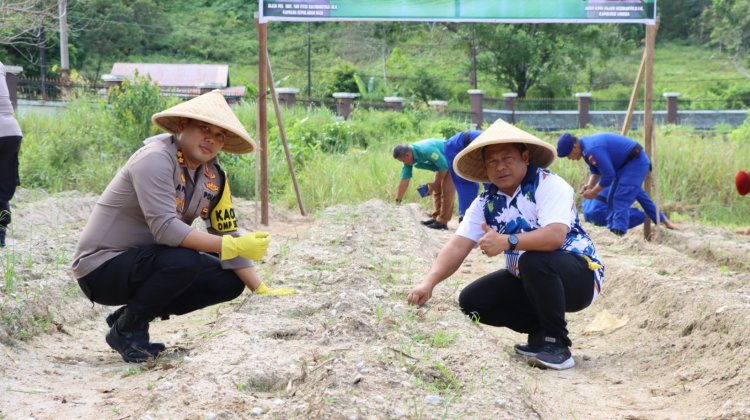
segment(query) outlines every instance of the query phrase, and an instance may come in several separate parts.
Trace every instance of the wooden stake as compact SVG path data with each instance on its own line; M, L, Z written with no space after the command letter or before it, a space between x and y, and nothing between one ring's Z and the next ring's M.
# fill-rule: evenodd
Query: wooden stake
M256 23L258 32L259 44L259 72L258 95L257 108L258 114L257 118L259 131L257 135L260 143L259 147L261 174L260 178L261 200L261 225L269 226L268 168L267 154L268 146L267 103L267 94L266 96L268 68L267 57L267 28L265 23L260 23L256 16Z
M633 90L630 99L628 108L625 117L623 125L621 132L621 135L627 135L632 121L632 118L641 82L641 78L643 77L647 56L647 52L644 48L644 51L637 76L636 77Z
M644 105L644 140L646 152L650 158L652 163L652 167L656 167L655 162L654 150L652 101L653 97L653 68L656 32L657 25L648 25L646 28L645 62L644 75L645 82ZM659 207L655 199L656 209L656 222L657 228L652 236L650 219L646 218L644 225L644 235L646 240L657 239L659 219ZM650 197L654 197L652 191L656 192L657 187L654 180L651 171L645 181L645 191Z
M266 51L268 70L268 76L272 99L283 146L290 173L295 191L299 207L302 215L305 216L306 214L294 168L293 161L288 147L285 130L278 100L275 88L273 75L270 57Z

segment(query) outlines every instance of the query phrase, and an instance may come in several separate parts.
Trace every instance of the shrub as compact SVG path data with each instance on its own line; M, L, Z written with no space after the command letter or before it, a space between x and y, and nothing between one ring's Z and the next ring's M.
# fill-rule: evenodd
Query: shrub
M137 71L133 79L125 79L119 87L111 87L108 93L111 112L119 128L126 138L132 139L133 151L140 146L140 141L157 133L158 129L151 121L152 115L165 109L172 103L177 103L176 99L169 99L161 95L160 88L147 77L140 76Z

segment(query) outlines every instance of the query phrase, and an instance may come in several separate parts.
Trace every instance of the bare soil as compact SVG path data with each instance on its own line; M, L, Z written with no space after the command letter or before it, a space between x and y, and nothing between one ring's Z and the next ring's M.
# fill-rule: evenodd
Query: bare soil
M418 224L424 213L415 203L397 207L375 200L356 206L331 207L315 217L303 217L292 211L271 209L272 247L258 269L268 285L297 288L301 293L287 297L257 296L247 292L232 302L152 324L151 339L167 343L167 351L151 364L127 364L104 342L106 314L113 309L88 302L67 270L76 241L96 197L74 193L49 195L39 191L21 190L15 199L15 223L8 246L0 254L0 419L142 419L337 418L620 419L750 418L750 280L748 256L750 237L721 228L682 224L677 231L660 231L660 240L645 242L640 228L619 239L605 230L587 225L606 266L604 292L590 308L568 316L576 367L561 373L530 368L511 348L526 337L512 331L473 324L456 306L459 290L479 276L503 266L502 260L473 252L459 271L437 287L429 304L419 309L405 305L405 295L424 273L451 231L433 231ZM237 202L246 229L254 229L255 208L253 202Z

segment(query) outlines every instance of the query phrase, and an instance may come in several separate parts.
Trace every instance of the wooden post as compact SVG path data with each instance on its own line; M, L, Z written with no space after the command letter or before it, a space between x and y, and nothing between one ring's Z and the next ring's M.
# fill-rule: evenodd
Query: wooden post
M640 89L641 79L643 77L645 65L647 57L647 52L644 48L644 51L637 76L636 77L628 108L626 113L621 132L622 135L627 135L632 121L632 117L639 90Z
M267 59L269 84L271 89L271 94L278 125L280 134L292 180L301 214L304 216L306 213L302 199L291 156L286 139L286 135L278 99L276 93L271 63L267 52L266 50Z
M640 86L644 73L647 60L648 49L644 47L644 51L637 76L635 81L628 108L621 132L622 135L627 135L632 121L632 117ZM654 26L653 24L654 38L659 26L659 21L657 17L657 21ZM652 51L652 56L651 58L653 66L653 48ZM647 32L648 30L649 26L647 26Z
M649 25L646 27L645 58L644 77L645 81L644 100L644 140L646 152L651 159L652 167L656 167L655 153L655 148L653 136L653 115L652 111L653 87L653 67L655 43L657 25ZM658 239L658 227L660 216L658 201L656 196L657 188L653 173L650 171L645 181L645 191L653 200L656 205L656 227L652 235L650 218L646 218L644 225L644 235L646 240Z
M268 74L267 49L267 28L265 23L260 23L256 15L256 23L258 32L259 44L259 75L257 107L258 117L258 131L260 164L261 225L269 226L269 208L268 177L268 136L267 113L267 78Z

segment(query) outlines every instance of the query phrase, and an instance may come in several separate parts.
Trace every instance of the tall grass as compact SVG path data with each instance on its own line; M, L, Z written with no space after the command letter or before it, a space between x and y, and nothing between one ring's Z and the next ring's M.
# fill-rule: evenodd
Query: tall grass
M397 143L410 143L428 137L444 137L466 128L466 121L439 118L430 112L420 110L401 113L358 109L345 122L323 107L309 110L299 107L282 111L289 145L306 208L312 212L335 204L354 204L375 198L393 201L402 164L391 157L391 148ZM701 222L733 226L750 225L750 202L736 193L733 184L734 175L750 161L750 122L730 132L703 132L680 126L658 126L655 131L654 163L659 202L668 213L675 212ZM123 138L105 103L88 98L75 101L57 116L27 115L21 119L25 134L21 155L22 183L28 187L42 188L52 192L74 190L98 193L102 190L143 139ZM279 128L271 111L269 121L268 168L270 198L279 205L296 207L296 198L280 138ZM233 193L246 198L255 198L257 154L239 155L221 154L221 162L231 176ZM589 177L585 163L558 159L550 166L576 189ZM244 103L234 110L251 133L256 125L256 104ZM418 184L429 181L435 174L417 169L405 201L420 201L414 189ZM553 145L559 133L534 133ZM595 128L574 131L579 136L599 131ZM630 136L642 142L642 133L634 132Z

